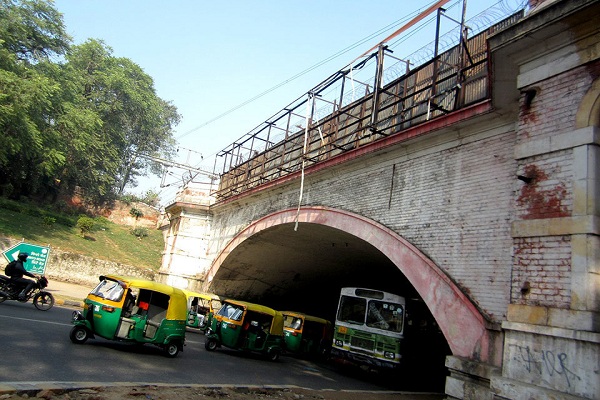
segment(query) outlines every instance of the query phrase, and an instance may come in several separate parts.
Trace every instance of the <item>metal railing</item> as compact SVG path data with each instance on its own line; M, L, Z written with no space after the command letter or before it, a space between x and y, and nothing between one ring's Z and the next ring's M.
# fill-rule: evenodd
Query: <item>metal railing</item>
M487 37L502 27L514 24L524 15L521 11L467 39L464 28L458 45L437 55L437 44L434 58L410 71L409 62L393 57L385 46L348 68L334 74L300 98L218 154L223 161L218 189L214 193L218 202L331 159L341 154L377 141L433 119L442 117L457 110L490 98L489 61ZM385 61L392 61L395 67L404 66L405 74L388 83L384 82L383 66ZM355 75L369 67L373 68L371 78L358 80Z

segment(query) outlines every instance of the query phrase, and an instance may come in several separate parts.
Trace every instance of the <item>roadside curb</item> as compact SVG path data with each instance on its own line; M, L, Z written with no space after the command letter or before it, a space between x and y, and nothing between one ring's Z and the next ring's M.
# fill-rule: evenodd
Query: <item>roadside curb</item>
M108 387L154 388L194 388L215 389L258 390L303 390L321 392L331 392L337 390L331 389L314 389L306 388L294 385L245 385L223 384L181 384L159 383L137 382L0 382L0 395L21 394L25 393L30 396L34 396L43 391L50 392L84 390L95 390ZM340 390L340 392L353 393L362 393L366 394L374 392L367 390ZM377 391L377 393L386 394L405 394L412 392L392 391Z
M67 299L59 298L55 298L55 305L59 305L60 306L64 305L71 306L79 307L83 308L84 306L84 302L82 301L71 300Z

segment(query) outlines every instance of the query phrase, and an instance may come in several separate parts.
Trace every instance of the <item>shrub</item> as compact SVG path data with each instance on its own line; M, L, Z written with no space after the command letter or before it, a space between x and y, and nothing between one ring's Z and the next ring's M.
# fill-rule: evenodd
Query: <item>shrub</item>
M56 214L54 214L53 217L56 221L56 223L60 224L67 227L75 227L77 223L76 222L73 218L67 216Z
M137 196L131 194L127 194L120 196L118 199L128 205L132 204L131 203L139 201L139 200L137 197Z
M131 230L131 234L141 239L141 238L146 237L148 236L148 232L147 228L143 227L137 227Z
M148 190L144 195L144 197L140 200L144 203L151 206L156 207L159 205L160 198L159 197L159 193L155 192L151 190Z
M85 234L91 232L95 224L95 223L94 219L85 216L81 216L77 221L76 227L79 229L82 236L85 236Z
M12 211L18 212L22 212L22 207L16 202L4 199L0 199L0 208L6 209Z
M44 215L43 220L44 225L48 226L52 226L56 222L56 218L49 216L45 216Z
M132 207L129 212L130 215L134 217L135 217L136 220L140 218L144 215L142 211L134 207Z
M43 212L40 210L36 208L29 207L27 208L26 209L26 214L36 217L41 217L43 216Z

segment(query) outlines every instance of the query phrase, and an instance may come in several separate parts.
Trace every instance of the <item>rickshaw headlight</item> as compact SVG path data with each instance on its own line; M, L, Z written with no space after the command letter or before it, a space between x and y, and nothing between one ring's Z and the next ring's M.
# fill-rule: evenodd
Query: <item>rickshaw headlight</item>
M388 359L395 359L395 353L386 351L385 353L384 351L384 357Z
M112 312L110 313L114 312L115 308L111 306L103 305L102 308L103 311Z
M84 316L83 315L80 311L76 310L77 311L73 311L72 316L72 320L75 321L84 320Z

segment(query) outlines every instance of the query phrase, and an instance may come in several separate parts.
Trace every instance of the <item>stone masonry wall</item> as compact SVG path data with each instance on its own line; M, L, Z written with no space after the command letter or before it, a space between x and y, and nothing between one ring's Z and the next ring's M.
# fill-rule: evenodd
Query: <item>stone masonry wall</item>
M136 267L109 261L96 259L79 254L67 252L51 248L49 258L47 262L45 274L50 281L55 280L80 284L84 284L88 286L95 286L98 282L98 276L102 274L113 274L131 276L136 276L145 279L154 280L155 273L153 270L143 269ZM0 251L3 251L20 242L3 236L0 240Z

